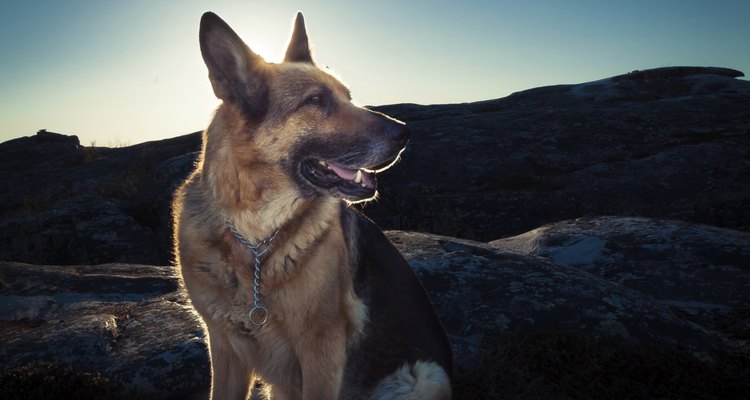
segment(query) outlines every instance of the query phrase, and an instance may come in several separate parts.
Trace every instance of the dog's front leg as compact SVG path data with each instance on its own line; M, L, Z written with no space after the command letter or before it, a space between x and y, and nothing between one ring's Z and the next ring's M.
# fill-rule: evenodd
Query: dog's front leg
M306 335L301 344L303 351L299 352L300 365L302 370L303 392L303 400L327 400L338 399L343 379L343 371L346 360L346 343L344 329L329 328L327 331Z
M221 329L208 325L208 330L212 373L211 400L243 400L247 399L251 378L251 374L247 367L242 363L233 349L228 336Z

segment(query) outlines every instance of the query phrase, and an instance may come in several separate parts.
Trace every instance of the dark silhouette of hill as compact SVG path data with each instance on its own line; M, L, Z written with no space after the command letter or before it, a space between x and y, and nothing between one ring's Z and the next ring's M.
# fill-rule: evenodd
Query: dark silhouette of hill
M750 171L747 160L750 149L750 82L736 79L742 72L718 68L677 67L635 72L589 83L543 87L519 92L500 99L466 104L432 106L396 105L378 108L409 123L415 133L401 164L383 177L383 195L377 206L367 209L369 215L386 227L424 231L486 241L517 234L549 223L583 216L616 215L669 218L743 230L750 228Z
M589 83L543 87L519 92L500 99L463 104L423 106L405 103L376 108L408 122L414 134L401 163L381 176L381 198L364 209L384 229L413 230L487 241L517 234L550 223L583 216L612 215L667 218L741 230L750 228L750 139L750 82L737 79L743 73L723 68L677 67L634 72ZM190 172L200 146L200 133L120 148L83 147L75 137L43 131L35 135L0 143L1 190L0 195L0 259L34 263L81 264L109 262L133 262L165 265L170 263L171 224L169 204L174 187Z

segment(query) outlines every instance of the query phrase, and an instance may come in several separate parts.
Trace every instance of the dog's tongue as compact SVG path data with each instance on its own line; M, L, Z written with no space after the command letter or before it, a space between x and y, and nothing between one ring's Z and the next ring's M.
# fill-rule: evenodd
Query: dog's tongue
M348 169L338 165L329 162L328 167L336 173L340 178L347 180L354 180L357 170Z
M336 164L328 162L328 167L333 171L340 177L348 181L355 181L358 172L361 173L361 179L360 184L364 184L365 187L374 188L376 185L374 174L366 172L362 170L358 170L346 168Z

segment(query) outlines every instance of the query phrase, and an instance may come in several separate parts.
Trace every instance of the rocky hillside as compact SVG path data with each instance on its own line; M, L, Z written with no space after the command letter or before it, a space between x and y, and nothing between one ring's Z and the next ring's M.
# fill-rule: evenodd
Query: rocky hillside
M16 139L0 144L0 180L4 189L0 193L0 259L46 264L94 264L119 261L165 265L170 263L171 222L170 204L173 191L191 170L200 141L200 133L122 148L82 147L77 137L41 131L34 136Z
M501 99L465 104L423 106L404 104L377 108L410 123L414 135L400 165L382 175L381 198L364 209L383 228L421 231L471 239L492 240L521 233L549 223L585 216L616 215L668 218L742 230L750 228L750 81L735 79L743 74L729 69L681 67L636 72L584 84L550 86L520 92ZM32 263L77 264L120 262L166 265L170 263L171 226L169 204L173 190L191 169L200 145L199 133L121 148L83 147L76 138L42 131L36 135L0 143L0 237L0 259Z
M477 103L437 106L394 105L380 109L408 122L415 133L402 163L384 178L382 201L368 212L386 227L433 232L454 236L490 240L517 234L560 220L595 215L622 215L678 219L743 230L750 227L750 82L734 78L743 75L736 71L714 68L689 68L685 67L640 71L584 84L545 87L519 92L505 98Z
M363 208L387 233L421 278L450 337L456 360L455 399L653 398L744 399L750 390L750 84L740 72L721 68L676 67L634 72L594 82L531 89L501 99L465 104L423 106L403 104L377 108L409 123L414 134L401 163L381 178L381 198ZM121 148L85 147L74 137L41 130L36 135L0 143L0 393L16 398L104 398L205 398L210 376L204 336L172 269L170 203L173 191L192 169L200 147L200 133Z

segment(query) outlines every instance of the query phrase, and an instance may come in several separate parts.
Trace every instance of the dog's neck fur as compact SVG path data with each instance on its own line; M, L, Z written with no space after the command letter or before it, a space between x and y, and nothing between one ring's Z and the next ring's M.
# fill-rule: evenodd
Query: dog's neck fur
M277 175L285 173L274 166L273 162L261 159L256 155L247 158L253 161L238 164L232 150L237 144L222 145L222 141L232 141L243 135L250 135L250 128L242 124L243 118L223 118L224 114L238 112L226 104L217 109L216 116L204 134L203 144L201 184L205 195L211 197L214 208L213 213L229 219L249 241L256 243L268 237L277 230L287 230L288 221L305 221L304 214L315 214L315 226L311 231L320 231L325 229L321 223L328 225L338 213L340 200L334 198L317 196L303 197L299 192L278 186L278 182L285 181ZM230 175L221 171L234 171ZM235 120L235 125L227 122Z

